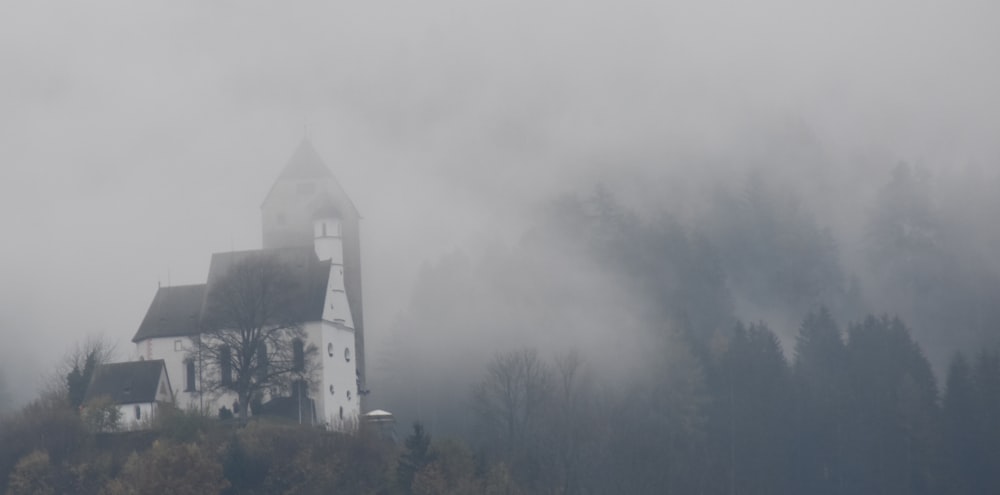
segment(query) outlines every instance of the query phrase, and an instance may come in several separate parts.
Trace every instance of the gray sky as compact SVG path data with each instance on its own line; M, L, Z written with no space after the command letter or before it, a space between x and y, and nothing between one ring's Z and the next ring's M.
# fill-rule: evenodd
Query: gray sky
M121 338L124 354L158 284L202 283L212 251L260 247L259 203L307 128L315 145L363 213L366 315L373 340L406 303L418 264L461 245L516 238L526 207L550 195L620 178L623 170L638 170L647 187L664 192L689 177L720 173L744 155L766 156L774 136L803 125L848 175L859 173L856 156L881 156L937 167L994 166L1000 153L1000 29L995 29L1000 5L992 1L674 1L460 0L335 2L191 1L67 1L0 1L0 213L5 232L0 261L0 353L6 367L43 365L89 332Z

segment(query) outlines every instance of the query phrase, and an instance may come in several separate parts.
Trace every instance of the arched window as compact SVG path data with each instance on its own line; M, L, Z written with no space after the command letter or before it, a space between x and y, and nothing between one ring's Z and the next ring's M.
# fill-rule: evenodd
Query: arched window
M334 347L333 343L329 343L327 347L327 350L330 357L333 357L334 355Z
M229 346L222 346L219 351L220 380L222 385L227 387L232 386L233 382L232 369L232 353Z
M350 348L345 348L344 355L345 361L350 362L351 358L351 353Z
M305 365L304 343L301 339L295 338L292 343L293 347L293 371L298 372L304 371Z
M185 391L190 392L194 392L196 389L196 372L195 363L193 359L189 359L185 361L185 376L186 384Z
M136 421L141 420L141 408L139 405L135 405L134 408L135 419L138 420Z

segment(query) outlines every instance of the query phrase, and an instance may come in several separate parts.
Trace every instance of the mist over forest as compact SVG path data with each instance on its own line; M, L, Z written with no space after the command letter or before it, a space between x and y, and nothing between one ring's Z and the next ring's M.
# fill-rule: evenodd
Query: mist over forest
M105 0L71 6L45 0L0 2L0 223L5 227L0 272L0 443L0 473L52 473L61 488L86 481L95 494L128 470L128 452L215 462L233 493L270 493L246 466L271 466L269 482L278 484L291 471L319 476L301 483L361 493L994 493L1000 487L1000 269L1000 122L999 3L987 1L755 2L549 0L323 2ZM113 361L138 359L132 339L158 288L205 282L212 254L261 247L260 203L298 143L309 140L360 212L368 405L395 413L400 442L390 447L279 430L223 434L203 418L173 417L163 446L125 444L104 453L66 398L67 360L85 341L114 342ZM302 466L281 464L302 452Z
M942 380L949 359L958 351L969 353L997 347L1000 312L993 303L1000 295L998 228L985 221L984 212L997 211L997 173L975 168L946 174L902 162L871 167L867 179L831 177L837 167L813 158L800 166L746 167L724 177L675 177L684 187L650 186L624 172L609 171L610 180L587 189L568 191L535 205L529 228L519 232L499 231L470 248L457 250L421 266L406 310L398 315L372 361L375 393L402 416L416 418L449 432L469 432L468 392L481 374L482 363L499 350L534 348L546 356L578 351L593 374L610 387L649 374L649 365L672 347L722 345L737 322L767 324L778 336L787 359L793 360L796 335L805 315L825 307L841 325L862 321L868 315L898 316L905 322Z

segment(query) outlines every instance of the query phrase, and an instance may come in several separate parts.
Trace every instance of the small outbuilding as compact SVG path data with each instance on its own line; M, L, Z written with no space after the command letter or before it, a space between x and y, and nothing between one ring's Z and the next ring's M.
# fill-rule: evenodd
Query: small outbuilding
M391 441L395 443L397 439L395 428L395 419L393 414L385 410L377 409L362 415L363 425L376 433L383 438Z
M117 406L120 412L118 428L124 430L134 430L148 428L152 420L156 416L159 404L173 402L173 393L165 365L164 360L148 360L105 364L97 367L88 387L84 402L84 408L104 398Z

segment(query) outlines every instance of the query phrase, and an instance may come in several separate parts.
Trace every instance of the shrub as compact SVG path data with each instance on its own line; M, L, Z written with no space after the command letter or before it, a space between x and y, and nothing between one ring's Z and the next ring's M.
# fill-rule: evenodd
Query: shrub
M19 460L10 476L8 486L8 495L46 495L55 493L53 471L48 453L36 450L30 453Z
M126 463L119 478L108 483L103 491L106 495L125 495L155 493L165 495L217 494L229 486L223 475L222 467L215 457L206 453L196 444L178 444L156 441L151 449L141 454L133 454Z
M81 419L88 430L94 433L109 432L115 432L120 429L122 416L119 406L109 397L98 397L86 403L83 407L81 414Z

